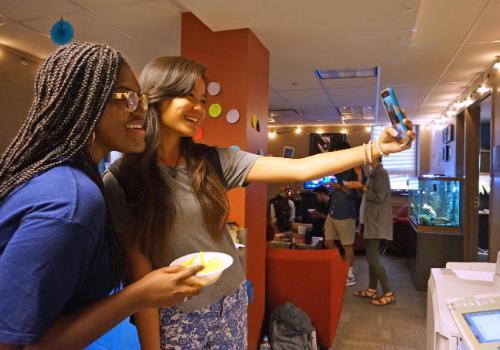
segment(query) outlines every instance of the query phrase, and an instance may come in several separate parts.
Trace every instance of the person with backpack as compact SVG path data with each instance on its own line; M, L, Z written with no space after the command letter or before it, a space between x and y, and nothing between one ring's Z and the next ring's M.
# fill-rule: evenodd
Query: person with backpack
M300 182L345 170L364 163L370 159L409 148L399 143L395 129L388 128L377 143L340 152L324 153L301 159L259 156L251 153L224 147L212 147L195 143L192 138L206 115L206 81L203 66L191 60L180 57L159 57L147 64L140 76L141 89L150 97L150 107L147 114L146 149L142 154L127 154L121 159L114 172L105 174L104 179L116 228L120 232L127 251L130 281L134 281L155 268L169 265L174 259L189 253L201 251L215 251L228 253L235 261L222 275L218 281L195 296L168 308L147 308L135 314L142 349L199 349L204 348L247 349L247 298L244 272L239 260L236 249L227 229L228 202L226 191L249 182ZM414 139L413 130L408 135Z

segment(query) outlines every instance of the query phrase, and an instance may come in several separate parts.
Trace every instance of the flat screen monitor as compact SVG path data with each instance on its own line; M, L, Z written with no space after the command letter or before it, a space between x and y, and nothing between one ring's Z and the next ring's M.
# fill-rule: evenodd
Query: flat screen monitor
M500 309L491 310L465 313L462 315L479 343L485 343L500 342Z
M304 183L304 189L313 189L319 186L323 186L329 188L330 188L330 184L331 182L335 182L336 180L335 176L331 175L333 176L326 176L322 178L308 181Z

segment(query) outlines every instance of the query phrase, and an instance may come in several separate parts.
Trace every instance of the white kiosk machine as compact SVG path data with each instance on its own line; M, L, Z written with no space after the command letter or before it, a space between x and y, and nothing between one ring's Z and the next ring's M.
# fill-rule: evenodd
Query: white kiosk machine
M500 251L497 258L497 264L489 263L448 263L445 269L432 269L428 284L427 313L427 350L445 350L465 349L463 350L487 349L500 350Z

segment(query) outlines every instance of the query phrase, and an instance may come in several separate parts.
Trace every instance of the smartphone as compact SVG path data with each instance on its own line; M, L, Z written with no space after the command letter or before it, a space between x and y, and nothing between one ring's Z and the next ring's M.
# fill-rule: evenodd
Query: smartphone
M390 86L389 88L382 90L380 94L384 106L393 126L398 132L398 137L405 143L411 142L407 134L408 129L403 122L404 116L394 93L394 89Z

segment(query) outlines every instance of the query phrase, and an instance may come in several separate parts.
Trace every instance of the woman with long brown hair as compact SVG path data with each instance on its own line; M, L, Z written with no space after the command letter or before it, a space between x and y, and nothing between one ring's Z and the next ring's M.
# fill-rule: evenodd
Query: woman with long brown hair
M97 168L98 162L111 150L133 153L144 151L144 127L145 111L148 107L147 96L142 94L136 78L119 51L102 44L92 43L72 43L58 49L43 62L36 77L34 99L28 116L15 138L0 158L0 349L81 349L130 314L143 307L168 307L200 291L201 287L188 279L200 269L163 268L150 273L114 295L108 296L122 279L124 270L123 253L108 215L107 204L103 194L103 183Z
M358 147L339 152L319 154L302 159L289 159L274 157L261 157L254 154L228 148L213 148L192 142L195 131L206 115L206 107L204 67L190 60L180 57L160 57L150 62L143 70L140 80L141 89L150 96L150 107L147 116L146 151L140 154L125 155L112 172L105 175L104 182L112 200L110 204L115 224L127 247L129 276L133 281L155 268L167 265L175 259L189 253L201 251L219 251L233 256L234 264L223 273L219 281L196 296L170 308L144 309L134 315L143 349L200 349L204 348L243 349L247 347L246 331L247 321L247 295L243 284L245 277L234 246L226 227L228 208L226 191L252 181L271 182L298 182L351 168L383 154L401 151L409 146L399 144L394 130L388 129L376 144ZM409 134L413 139L414 135L410 130Z

